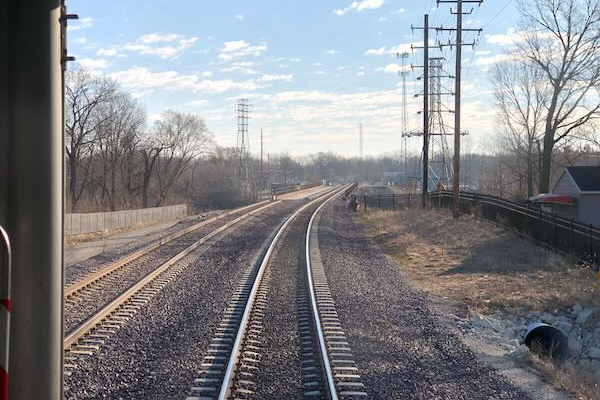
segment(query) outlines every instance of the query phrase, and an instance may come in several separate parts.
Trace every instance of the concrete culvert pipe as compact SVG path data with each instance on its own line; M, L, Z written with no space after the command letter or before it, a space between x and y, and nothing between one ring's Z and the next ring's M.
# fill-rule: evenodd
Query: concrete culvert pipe
M531 352L544 357L549 358L560 363L564 361L568 354L568 339L564 333L556 327L543 323L536 323L529 325L524 341L524 344L528 347Z

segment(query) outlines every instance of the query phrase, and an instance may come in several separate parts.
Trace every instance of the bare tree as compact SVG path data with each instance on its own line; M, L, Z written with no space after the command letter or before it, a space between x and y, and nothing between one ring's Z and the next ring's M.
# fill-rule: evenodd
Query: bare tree
M549 98L550 92L542 71L529 65L514 61L507 61L495 65L491 71L491 75L498 114L497 118L503 142L514 157L514 166L513 171L520 181L525 178L528 198L534 194L534 173L537 169L535 160L536 154L536 141L544 134L544 124L546 117L546 105Z
M548 192L552 165L552 152L556 144L597 118L600 105L594 98L600 83L600 0L520 0L519 7L523 21L524 39L516 44L519 57L543 73L550 90L544 126L542 164L540 175L540 192Z
M123 185L119 185L119 176L120 166L126 154L132 155L131 146L137 139L145 124L145 113L137 101L127 94L119 93L100 107L99 115L101 120L97 135L97 144L102 160L102 173L99 177L99 184L102 189L102 198L107 200L111 210L116 210L118 201L124 197L118 195L117 191Z
M162 147L156 166L156 172L158 191L158 199L155 206L160 206L176 181L186 170L192 166L195 158L203 154L212 144L212 139L203 120L196 115L168 110L163 112L160 120L155 121L154 130L156 136Z
M66 115L65 127L66 137L66 149L69 177L68 186L71 208L75 210L90 176L90 169L97 140L98 127L102 124L103 119L98 113L100 106L107 102L114 97L117 91L117 85L115 81L102 77L97 77L81 67L77 68L67 73L67 84L65 89Z

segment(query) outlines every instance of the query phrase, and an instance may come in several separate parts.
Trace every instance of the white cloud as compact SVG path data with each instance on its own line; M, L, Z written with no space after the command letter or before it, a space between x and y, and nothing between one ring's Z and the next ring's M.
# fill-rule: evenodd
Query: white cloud
M82 58L80 59L76 58L76 61L84 67L89 69L92 70L101 70L105 68L109 65L108 61L104 59L100 59Z
M360 12L366 9L376 9L380 7L384 4L384 0L363 0L361 1L353 1L349 6L342 9L338 9L334 10L334 13L339 16L345 15L348 11L354 10Z
M193 107L202 106L208 103L208 101L204 99L201 99L197 100L189 101L187 104Z
M357 74L357 76L365 76L365 72L363 71L359 71Z
M74 42L78 44L83 44L87 43L87 38L83 37L78 38L74 39Z
M138 42L146 44L162 43L167 42L172 42L184 38L180 35L176 34L167 34L152 33L146 34L141 36L138 40Z
M131 43L124 45L121 49L125 51L129 51L139 53L145 55L155 55L164 59L173 58L179 55L194 44L197 41L198 37L184 38L180 38L172 39L176 42L167 45L153 46L146 43L161 43L159 42L143 42L148 39L143 36L135 43ZM154 40L156 39L149 39Z
M319 70L320 71L316 71L315 74L318 75L324 75L325 73L325 71Z
M193 37L187 38L181 35L175 34L165 34L151 33L140 36L135 42L131 42L123 45L113 46L99 49L97 54L103 56L114 56L120 53L127 52L132 52L147 55L154 55L164 59L175 58L182 54L186 50L192 46L199 38Z
M297 58L291 58L290 61L295 62L300 62L301 60L302 59L295 57Z
M383 17L379 17L378 20L379 22L383 22L387 20L387 18L382 16Z
M405 65L404 70L400 65L393 63L391 63L383 67L377 69L378 71L382 71L386 73L390 73L397 74L401 71L406 71L410 70L410 67L406 66Z
M114 48L102 48L97 51L97 55L106 56L113 56L117 54L117 50Z
M241 14L238 14L234 15L234 18L239 19L237 20L243 21L245 17L243 17L245 16Z
M405 9L404 8L400 8L398 11L398 13L404 13L405 11Z
M509 28L505 34L486 35L486 39L487 43L497 45L503 46L504 47L509 46L524 39L524 35L523 32L516 32L514 28Z
M93 26L94 22L92 18L90 17L86 17L79 20L73 24L72 25L68 25L67 29L70 30L78 30L88 28Z
M498 54L493 56L485 57L479 57L475 60L475 64L480 66L485 70L489 69L490 66L495 63L506 61L510 60L512 58L510 55L506 54Z
M213 72L211 71L206 71L202 72L201 76L204 78L208 78L213 76Z
M370 49L365 52L364 55L382 55L387 53L387 49L386 47L382 47L378 49Z
M219 59L226 61L250 55L258 56L267 50L267 46L263 45L252 45L247 42L243 40L235 41L225 42L220 50Z
M319 67L323 65L319 62L314 62L316 63L312 63L312 66Z
M179 88L188 87L197 83L198 78L195 74L187 75L181 75L175 71L153 72L144 67L133 67L133 68L109 74L108 76L119 81L125 87L129 89L138 90L142 89L163 87L170 88Z
M379 48L371 49L367 50L363 55L379 55L377 56L388 54L393 54L409 52L412 50L411 46L423 46L423 42L414 42L412 43L408 43L400 44L396 46L388 47L384 46Z
M293 74L280 75L274 74L265 74L258 80L263 82L278 81L285 81L289 82L289 81L293 80Z
M194 92L199 93L221 93L232 90L255 90L261 87L253 81L237 82L229 79L221 80L210 80L208 79L200 80L196 74L182 75L175 71L153 72L144 67L135 67L130 69L109 74L108 76L119 81L125 87L132 90L144 91L155 88L163 88L171 90L178 89L190 89Z
M251 81L241 82L236 82L227 78L226 80L204 80L198 83L193 86L193 90L196 92L211 93L221 93L232 90L252 91L261 88L261 86Z
M331 49L326 51L323 53L331 55L338 54L340 53L340 51L335 49Z
M258 72L249 67L251 67L257 65L258 65L258 63L252 62L233 62L229 67L223 68L222 67L221 72L231 72L238 71L241 73L248 75L254 75L258 74Z

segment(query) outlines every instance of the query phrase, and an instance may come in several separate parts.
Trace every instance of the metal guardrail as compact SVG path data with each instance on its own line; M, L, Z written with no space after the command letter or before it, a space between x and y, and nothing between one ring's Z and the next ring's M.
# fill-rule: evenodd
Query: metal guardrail
M585 261L596 264L600 264L600 228L591 224L586 224L551 213L545 212L539 207L527 202L521 203L499 197L477 193L467 192L460 192L460 207L461 213L475 214L486 219L503 225L513 229L518 233L551 248L573 255ZM383 196L379 195L372 196L362 195L360 203L364 211L370 208L388 209L394 209L405 206L421 206L421 194L404 194L400 195ZM452 191L437 191L428 194L428 205L440 208L447 208L452 206Z

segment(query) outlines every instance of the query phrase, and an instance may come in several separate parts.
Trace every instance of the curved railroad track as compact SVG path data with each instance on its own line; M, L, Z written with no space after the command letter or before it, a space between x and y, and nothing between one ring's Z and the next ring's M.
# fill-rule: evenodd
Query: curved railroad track
M331 201L343 193L347 196L353 190L355 185L348 185L323 195L300 208L275 230L261 251L258 262L249 267L235 291L200 367L200 375L195 381L187 400L208 399L255 398L256 376L260 359L264 312L267 306L270 275L269 266L274 250L288 226L303 212L316 204L321 203L313 212L307 226L305 246L306 256L306 290L299 291L298 304L304 385L304 398L363 398L367 396L340 323L327 283L319 256L316 230L319 212Z

